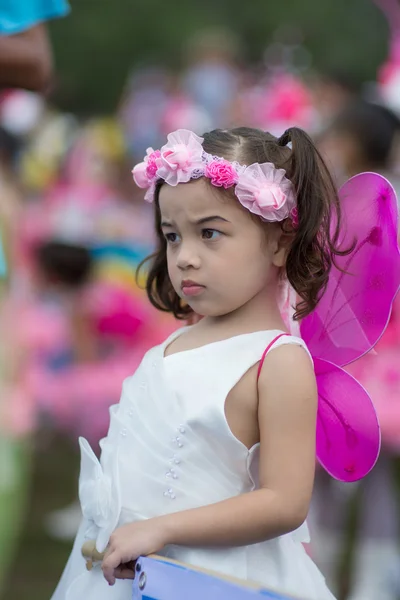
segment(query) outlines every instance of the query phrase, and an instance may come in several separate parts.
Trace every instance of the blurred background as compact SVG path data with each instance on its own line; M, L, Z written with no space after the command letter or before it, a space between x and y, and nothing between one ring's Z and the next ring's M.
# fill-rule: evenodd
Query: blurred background
M313 136L339 184L358 172L372 170L386 175L400 194L400 2L396 0L288 0L281 2L218 0L213 2L72 0L70 14L48 23L55 64L52 82L42 94L5 87L0 92L0 223L7 273L0 283L0 598L6 600L46 600L51 596L69 554L80 516L77 494L79 463L77 437L82 434L95 445L107 432L109 406L119 401L122 380L134 371L145 351L177 328L172 318L150 307L141 288L146 269L137 283L135 269L153 249L152 212L133 184L130 171L149 146L160 148L171 129L188 128L199 134L212 128L242 125L258 127L279 135L289 126L301 126ZM352 370L371 393L381 418L383 438L382 455L373 473L359 484L339 484L318 471L310 521L313 539L308 549L340 600L399 600L400 592L399 522L400 518L400 306L395 306L391 321L374 357L364 357Z

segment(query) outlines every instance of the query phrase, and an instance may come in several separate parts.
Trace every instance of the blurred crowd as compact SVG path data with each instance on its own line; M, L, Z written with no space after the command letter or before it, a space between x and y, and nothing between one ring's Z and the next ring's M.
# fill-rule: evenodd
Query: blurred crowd
M339 184L361 171L376 171L386 176L400 195L400 44L394 38L389 57L374 80L360 87L343 69L328 73L311 72L308 55L297 38L290 43L273 42L267 49L262 63L256 67L242 64L240 43L229 31L211 30L194 37L186 49L187 65L177 74L160 65L138 68L130 75L114 115L87 119L59 112L49 101L31 92L3 91L0 100L0 220L2 244L0 267L4 276L1 290L0 403L1 443L29 438L38 433L50 442L60 434L71 438L71 448L80 434L95 443L107 432L108 408L119 400L122 380L134 371L146 349L164 339L177 325L170 316L159 312L148 304L143 287L146 262L135 277L136 269L152 251L154 243L152 210L131 182L131 166L143 157L147 147L160 148L168 132L183 127L198 132L244 124L280 134L289 126L301 126L313 136ZM351 369L371 393L382 422L383 450L375 471L363 483L343 486L318 473L311 520L315 538L310 550L334 590L339 596L343 578L343 559L351 542L353 549L347 597L352 600L394 600L400 596L399 511L398 453L400 448L400 306L395 306L391 322L373 357L367 356ZM76 503L49 516L44 524L50 535L68 539L74 537L80 508ZM9 484L5 470L0 469L0 497ZM348 534L350 518L353 524L351 541Z

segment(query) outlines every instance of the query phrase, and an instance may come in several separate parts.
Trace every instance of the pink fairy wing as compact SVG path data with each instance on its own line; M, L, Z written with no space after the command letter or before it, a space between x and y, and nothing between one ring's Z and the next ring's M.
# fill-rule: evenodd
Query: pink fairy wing
M318 388L317 443L317 458L326 471L335 478L347 482L358 480L368 474L375 464L379 454L380 446L380 430L376 413L371 400L364 388L348 373L339 367L325 360L316 358L314 362Z
M332 268L327 288L315 311L309 316L305 318L301 326L301 334L313 355L343 366L350 363L369 351L381 337L389 319L392 303L400 284L400 255L397 243L398 211L396 195L390 183L383 177L374 173L362 173L349 180L339 191L343 216L343 232L340 239L340 248L350 248L355 241L355 248L350 255L336 258L337 267Z

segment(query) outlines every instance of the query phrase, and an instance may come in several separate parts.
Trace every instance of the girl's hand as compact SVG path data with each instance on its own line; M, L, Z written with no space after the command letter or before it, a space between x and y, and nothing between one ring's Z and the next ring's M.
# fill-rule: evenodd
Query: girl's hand
M165 530L161 519L154 518L148 520L131 523L116 529L110 538L109 545L106 551L102 564L103 574L109 585L114 585L116 578L123 579L133 579L135 561L141 556L145 556L160 551L167 543Z

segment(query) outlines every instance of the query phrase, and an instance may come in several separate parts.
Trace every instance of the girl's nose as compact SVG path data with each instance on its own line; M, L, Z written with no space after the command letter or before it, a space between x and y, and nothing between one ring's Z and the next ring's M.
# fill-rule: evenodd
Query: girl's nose
M186 270L189 268L199 269L200 265L200 257L193 245L185 244L181 244L177 258L177 267L182 270Z

